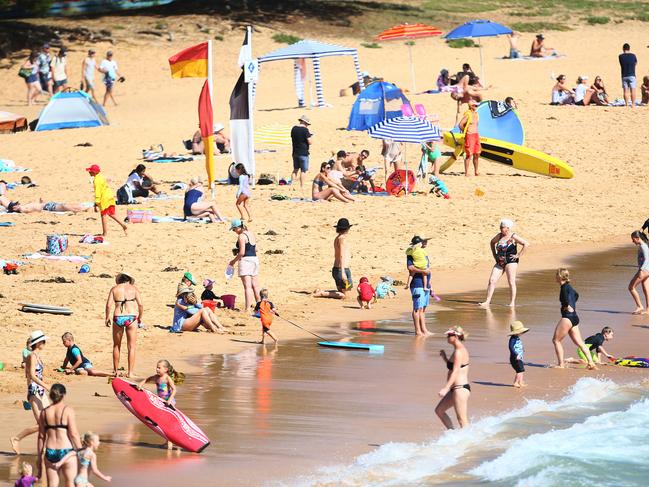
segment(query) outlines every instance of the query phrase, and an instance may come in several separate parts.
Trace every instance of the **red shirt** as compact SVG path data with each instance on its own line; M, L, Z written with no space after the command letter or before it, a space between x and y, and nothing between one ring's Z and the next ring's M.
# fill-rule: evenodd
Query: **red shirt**
M360 297L362 301L371 301L375 295L375 291L371 284L367 282L363 282L358 285L357 289Z

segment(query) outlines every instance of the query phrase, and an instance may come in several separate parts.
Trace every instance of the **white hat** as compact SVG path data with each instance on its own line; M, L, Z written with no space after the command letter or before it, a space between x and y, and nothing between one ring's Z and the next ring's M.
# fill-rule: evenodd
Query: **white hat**
M585 80L589 79L588 75L582 75L579 77L583 80Z
M224 125L220 123L215 123L213 126L213 133L217 133L224 129Z
M38 343L45 341L49 339L50 338L46 336L42 330L34 330L30 335L29 342L29 346L30 348Z

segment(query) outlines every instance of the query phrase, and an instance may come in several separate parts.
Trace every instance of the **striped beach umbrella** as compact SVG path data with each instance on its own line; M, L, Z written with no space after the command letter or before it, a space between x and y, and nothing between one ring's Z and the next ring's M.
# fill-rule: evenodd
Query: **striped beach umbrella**
M405 23L386 30L377 35L375 39L379 41L400 40L411 40L442 35L442 31L434 27L419 23L415 24L411 24ZM412 53L412 43L407 41L411 73L413 92L416 91L415 71Z
M291 136L290 138L291 127L287 125L277 125L269 125L263 126L255 130L254 138L255 140L255 145L260 146L266 145L283 146L287 146L291 144Z
M418 117L397 117L380 122L368 129L368 133L372 138L385 139L391 139L396 142L413 143L419 144L430 141L441 139L441 132L439 128L428 121ZM404 150L405 169L407 173L407 158ZM405 190L408 194L408 178L406 178L406 185Z

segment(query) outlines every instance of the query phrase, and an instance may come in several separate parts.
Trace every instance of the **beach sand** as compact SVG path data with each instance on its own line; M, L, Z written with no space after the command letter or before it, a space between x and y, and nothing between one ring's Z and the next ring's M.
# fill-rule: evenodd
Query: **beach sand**
M402 198L361 197L355 205L269 201L271 193L307 197L311 187L256 187L252 207L261 261L261 279L276 305L292 320L322 331L327 325L396 316L409 311L408 295L368 312L354 309L355 302L316 300L296 292L331 287L333 224L342 216L356 224L350 234L354 280L365 274L374 282L385 273L404 280L403 261L405 247L415 232L431 237L429 247L440 293L483 288L492 262L487 243L495 235L500 217L511 217L516 223L515 231L533 243L520 270L551 267L570 254L627 243L626 235L644 221L644 159L641 149L649 119L649 109L549 107L552 74L603 76L612 98L620 96L617 56L622 39L638 47L639 78L646 69L639 46L644 45L646 29L642 23L626 22L622 25L583 27L576 31L552 33L552 44L568 56L553 61L524 63L495 60L507 51L504 39L483 42L489 98L515 97L526 129L527 145L559 157L574 166L576 178L566 181L525 174L483 160L481 178L464 178L457 166L445 179L453 198L447 201L424 195ZM198 369L196 355L234 352L244 347L230 338L257 339L258 321L241 313L223 312L218 315L232 333L224 337L201 334L169 335L164 327L170 326L174 291L184 269L192 271L197 278L216 277L216 294L233 293L242 298L240 282L222 277L235 239L224 225L165 224L130 225L128 238L113 224L107 245L91 246L76 243L83 234L98 232L101 225L95 213L73 215L1 215L1 220L14 221L17 226L2 229L2 259L14 259L44 247L47 233L69 233L71 254L92 255L90 274L78 274L76 263L34 261L21 268L18 276L1 276L0 308L5 334L0 353L5 366L0 383L1 402L13 411L0 428L2 438L30 423L30 417L19 409L25 383L19 366L20 352L31 330L41 328L52 338L44 353L48 370L58 367L65 353L57 338L65 331L73 332L80 347L100 369L110 368L110 333L103 323L103 304L117 271L127 269L134 275L144 298L146 330L139 333L137 373L142 376L152 373L157 359L164 357L183 364L188 373ZM111 127L1 136L0 156L33 169L28 174L39 186L10 192L13 200L91 201L93 189L83 168L97 162L116 190L123 183L144 148L161 142L168 151L182 152L181 140L191 137L197 124L196 105L202 79L171 80L166 58L205 37L188 31L178 33L174 41L118 38L116 45L69 45L71 85L76 86L85 49L95 46L99 57L110 46L127 81L116 88L117 107L107 107ZM297 110L292 83L292 62L264 65L257 93L255 126L277 123L291 126L302 113L308 113L315 136L311 159L311 174L338 149L371 151L369 166L381 165L378 142L359 132L344 132L353 97L338 97L338 91L355 81L351 59L322 59L325 96L334 108ZM440 39L419 40L414 48L419 89L432 88L438 71L445 67L453 71L466 61L478 70L478 49L448 49ZM410 84L406 47L397 42L376 50L359 47L358 39L321 39L358 48L362 69L407 88ZM214 90L215 120L227 122L229 95L239 73L235 63L243 32L224 26L225 40L217 43ZM0 71L0 98L3 108L35 118L43 105L23 107L24 87L14 70ZM147 164L149 173L168 191L169 183L204 174L203 160L179 164ZM125 420L117 402L105 406L74 399L83 429L97 429L98 412L109 422ZM446 95L418 95L410 98L440 116L443 128L452 126L456 106ZM289 148L257 156L257 170L288 178L291 169ZM19 313L18 302L40 302L74 308L71 318ZM111 393L105 382L63 377L47 372L47 381L61 380L75 391ZM147 201L138 208L153 208L156 215L181 215L182 200ZM218 186L216 200L225 215L235 217L234 187ZM262 27L254 39L255 55L280 47L271 40L272 27ZM551 357L549 337L530 338L531 345ZM225 178L229 157L217 157L217 175ZM304 336L301 332L282 325L280 339ZM503 406L503 396L495 392L485 411ZM408 146L409 164L418 163L419 149ZM37 282L58 276L75 281L67 284ZM428 326L438 334L448 324L435 322ZM32 439L25 441L25 451L34 451ZM21 173L3 175L11 181L20 179ZM282 254L265 255L265 251L282 250ZM496 302L504 302L507 296L498 293ZM125 217L125 208L118 206L118 215ZM525 34L521 46L533 38ZM164 272L170 265L180 270ZM87 141L92 147L76 147Z

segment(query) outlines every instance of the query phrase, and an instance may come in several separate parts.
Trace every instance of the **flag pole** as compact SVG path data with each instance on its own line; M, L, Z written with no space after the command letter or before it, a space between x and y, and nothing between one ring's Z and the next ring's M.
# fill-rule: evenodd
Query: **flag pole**
M247 85L247 89L249 113L248 125L249 141L249 161L253 162L252 179L251 184L254 186L256 175L255 152L254 147L254 101L253 90L254 82L251 80ZM246 28L250 47L250 54L252 58L252 28L249 24Z
M208 42L207 66L208 76L208 85L210 98L210 102L212 113L214 112L213 93L213 85L212 62L212 41L211 38ZM214 181L209 181L209 187L211 191L211 196L214 200L215 196L215 188Z

